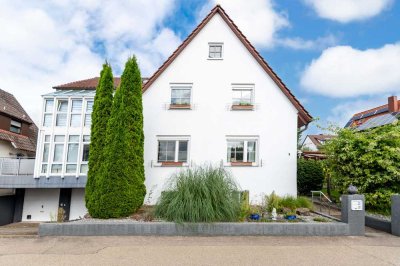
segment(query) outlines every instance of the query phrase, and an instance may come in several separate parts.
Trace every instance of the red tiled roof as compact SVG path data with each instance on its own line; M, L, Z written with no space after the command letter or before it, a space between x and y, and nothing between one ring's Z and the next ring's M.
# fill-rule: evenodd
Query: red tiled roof
M95 77L89 79L81 80L59 85L53 87L54 89L73 90L83 90L88 89L92 90L96 89L97 86L100 78L99 77ZM120 77L114 77L114 86L115 88L119 86L120 84ZM142 82L145 83L148 79L149 78L142 78Z
M24 121L30 124L33 123L33 122L29 116L13 95L1 89L0 90L0 112L17 119L20 120Z
M357 127L363 124L372 118L373 118L391 113L389 110L389 104L387 104L376 107L363 111L354 114L350 120L349 120L345 126L346 127ZM398 100L398 106L400 106L400 100Z
M31 152L35 152L36 150L36 137L34 138L30 138L30 137L18 134L8 131L1 129L0 130L0 139L3 140L7 141L12 143L15 148L18 149Z
M145 92L151 85L164 71L176 58L204 27L211 19L214 15L218 13L223 19L248 50L252 54L255 59L273 80L296 108L299 112L298 121L299 126L305 125L312 121L312 117L295 97L282 81L252 45L231 19L220 5L216 5L206 17L194 30L173 53L149 79L147 83L143 87L143 92Z

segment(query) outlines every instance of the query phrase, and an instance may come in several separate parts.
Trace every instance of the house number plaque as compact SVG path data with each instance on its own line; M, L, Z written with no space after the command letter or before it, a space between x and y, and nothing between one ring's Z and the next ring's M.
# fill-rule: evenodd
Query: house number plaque
M351 200L351 209L352 211L356 211L363 210L362 204L362 200Z

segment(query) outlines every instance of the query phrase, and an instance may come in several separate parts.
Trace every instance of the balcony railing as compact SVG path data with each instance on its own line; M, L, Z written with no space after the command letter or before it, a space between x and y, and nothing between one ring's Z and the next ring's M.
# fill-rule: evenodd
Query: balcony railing
M8 176L29 175L33 175L34 171L34 168L35 158L0 158L0 176Z

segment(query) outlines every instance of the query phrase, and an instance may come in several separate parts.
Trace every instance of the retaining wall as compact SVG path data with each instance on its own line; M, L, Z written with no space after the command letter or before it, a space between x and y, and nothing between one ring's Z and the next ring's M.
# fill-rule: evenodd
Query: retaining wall
M267 236L338 236L349 235L349 228L348 224L342 223L204 223L182 224L163 222L125 222L111 223L93 222L75 223L44 223L39 225L39 236L121 236L126 235L147 236L151 235L164 236L256 236L260 235Z

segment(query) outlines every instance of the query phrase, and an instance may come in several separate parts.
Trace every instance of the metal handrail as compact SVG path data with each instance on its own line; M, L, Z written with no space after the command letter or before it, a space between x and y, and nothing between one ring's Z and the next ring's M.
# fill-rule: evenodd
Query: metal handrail
M314 195L317 194L319 195L316 198L320 197L318 203L320 207L320 211L322 212L322 207L327 207L328 209L328 213L330 216L331 212L331 206L332 202L329 197L328 197L321 191L311 191L312 201L313 204L317 202ZM325 200L325 201L323 200L324 198Z

